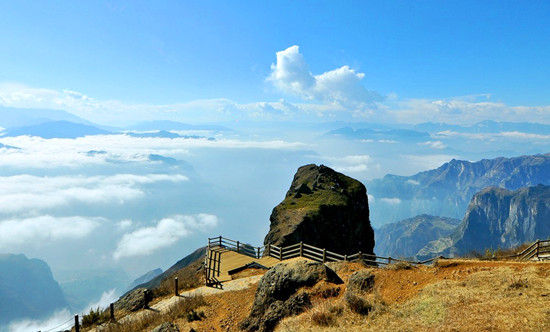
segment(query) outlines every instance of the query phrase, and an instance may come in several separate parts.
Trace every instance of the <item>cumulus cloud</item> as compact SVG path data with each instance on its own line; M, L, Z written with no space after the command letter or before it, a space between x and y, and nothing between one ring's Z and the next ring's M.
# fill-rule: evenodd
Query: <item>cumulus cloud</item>
M21 219L10 219L0 221L0 246L3 250L10 249L14 246L31 243L46 242L78 238L82 238L88 235L104 220L100 218L90 218L78 216L70 217L56 217L47 215L43 216Z
M271 69L271 73L268 79L276 87L283 92L298 96L307 100L313 100L351 107L350 112L357 108L364 108L370 105L375 101L382 101L381 96L374 92L366 89L361 82L366 74L358 72L346 65L326 72L318 75L314 75L310 72L307 64L297 45L295 45L276 53L276 63L272 64Z
M129 233L125 234L119 242L117 247L112 257L117 260L124 257L147 255L155 251L172 245L181 238L188 236L195 231L207 230L216 226L218 222L217 216L209 214L199 214L195 215L177 215L160 220L155 226L141 228Z
M110 176L57 176L47 177L28 175L21 175L0 177L0 213L9 213L35 211L65 206L75 202L88 204L111 203L120 204L143 196L144 192L139 186L159 182L179 182L188 181L187 177L182 175L156 174L141 175L125 174L118 174Z

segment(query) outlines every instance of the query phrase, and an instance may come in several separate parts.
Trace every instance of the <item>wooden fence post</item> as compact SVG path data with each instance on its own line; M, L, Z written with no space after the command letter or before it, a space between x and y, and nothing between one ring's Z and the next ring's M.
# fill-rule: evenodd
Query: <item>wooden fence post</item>
M222 244L222 237L220 234L219 239L219 245L221 248Z
M303 243L301 240L300 245L300 249L299 251L300 257L303 257Z
M175 277L174 280L174 284L175 296L179 296L178 281L178 277Z
M327 262L326 261L326 249L323 249L323 263Z
M237 252L241 251L240 250L240 243L241 242L237 241Z
M110 303L110 317L111 321L115 321L114 308L114 303Z
M347 255L344 255L344 261L345 261L349 260L347 259Z
M80 332L79 317L78 313L77 316L76 314L74 318L75 320L75 332Z
M270 244L268 243L266 248L267 250L267 256L269 257L271 255L270 250Z
M260 247L258 247L257 250L257 258L260 258Z
M360 251L359 250L358 257L360 262L363 262L362 256L362 252Z
M391 264L392 260L392 258L390 257L388 257L388 264Z
M279 254L279 258L282 262L283 256L283 248L281 245Z

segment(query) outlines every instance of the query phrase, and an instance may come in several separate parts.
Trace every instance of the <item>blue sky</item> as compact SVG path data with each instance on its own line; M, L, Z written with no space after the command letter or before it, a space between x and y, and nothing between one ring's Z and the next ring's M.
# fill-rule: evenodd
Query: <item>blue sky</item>
M15 1L4 3L0 16L0 82L16 83L36 88L77 91L98 100L117 100L125 103L170 104L223 97L238 103L271 102L283 99L293 102L303 101L303 96L285 93L266 80L276 59L275 53L297 44L312 74L318 75L345 65L365 76L359 83L366 89L401 99L445 99L490 93L490 100L512 106L542 106L550 104L550 68L548 64L550 56L550 3L541 1L518 2L496 1L417 2L399 1L120 1L76 2L72 1Z

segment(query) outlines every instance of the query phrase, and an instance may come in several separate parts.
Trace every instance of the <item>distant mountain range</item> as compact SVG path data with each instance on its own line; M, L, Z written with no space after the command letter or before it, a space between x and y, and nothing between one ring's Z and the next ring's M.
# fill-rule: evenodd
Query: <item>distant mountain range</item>
M324 136L332 136L350 139L379 140L417 142L421 142L429 140L431 139L430 133L407 129L372 129L370 128L354 129L350 127L346 127L330 131Z
M500 122L487 120L468 126L454 125L442 123L431 123L433 122L422 123L414 126L415 130L433 133L444 131L452 131L464 133L493 133L515 131L528 133L543 134L547 135L550 134L550 125L536 123L514 122Z
M375 253L380 256L399 258L412 258L425 246L432 241L448 236L452 233L461 222L459 219L439 217L427 215L420 215L415 217L403 220L398 222L385 225L375 230L375 242L376 240Z
M56 311L68 307L67 302L59 285L54 279L50 268L44 261L37 259L30 259L23 255L4 254L0 254L0 327L11 321L19 319L30 318L37 319L46 317L52 314Z
M541 184L550 185L550 153L545 154L507 158L486 159L476 162L472 162L454 159L438 168L418 173L412 176L387 175L381 179L377 179L367 182L367 189L372 198L371 219L378 225L393 222L421 214L426 214L456 218L462 218L472 196L477 192L487 187L494 186L514 190L523 187Z
M158 268L153 270L152 270L135 279L128 288L130 290L144 283L148 282L159 275L163 273L162 269Z
M90 125L94 124L68 112L60 110L42 109L31 109L2 107L0 107L0 127L7 128L23 127L36 125L47 122L64 121L69 121L75 123Z
M417 255L420 258L432 257L436 255L453 256L465 255L473 251L482 252L488 248L495 250L499 248L509 248L540 239L550 239L550 186L539 185L519 189L514 191L493 187L482 190L473 197L463 220L451 235L431 242L419 251Z
M144 131L154 131L158 130L163 131L182 131L197 130L220 131L231 131L231 129L223 126L218 125L214 125L204 124L200 125L188 124L174 121L164 120L160 120L156 121L148 121L139 123L128 127L127 130Z
M99 135L110 134L110 132L90 125L72 122L63 120L63 121L46 122L34 125L20 127L10 128L4 131L2 136L22 136L24 135L41 137L46 139L55 138L74 138L92 135Z

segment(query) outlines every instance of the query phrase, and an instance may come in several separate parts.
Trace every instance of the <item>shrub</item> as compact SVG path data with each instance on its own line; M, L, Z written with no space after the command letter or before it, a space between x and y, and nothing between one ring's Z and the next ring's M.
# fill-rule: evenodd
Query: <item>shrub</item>
M387 269L394 270L409 270L413 268L413 266L411 263L399 261L398 262L391 264L387 265Z
M314 325L323 326L332 326L334 323L334 314L330 312L322 311L315 311L311 316L311 320Z
M342 314L343 310L343 307L340 305L331 305L333 306L329 306L328 311L333 314L338 315Z
M98 325L109 320L109 316L106 312L102 312L99 307L96 310L90 309L90 312L82 317L82 326L85 327L89 327L94 325Z
M527 279L523 279L519 278L520 279L514 280L512 282L508 288L511 289L515 289L528 288L528 284Z
M361 315L368 315L371 310L372 312L373 308L372 304L365 300L365 299L354 294L349 292L347 292L345 296L345 300L347 304L351 311Z
M186 313L188 314L186 315L188 323L189 322L197 321L201 320L206 317L203 311L198 312L194 310L192 310Z

